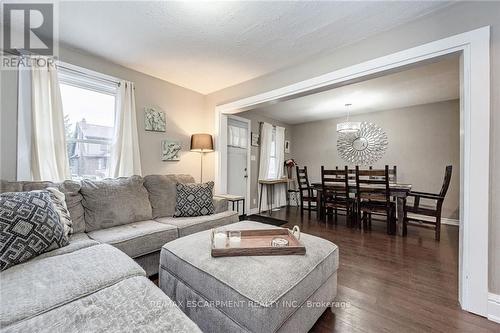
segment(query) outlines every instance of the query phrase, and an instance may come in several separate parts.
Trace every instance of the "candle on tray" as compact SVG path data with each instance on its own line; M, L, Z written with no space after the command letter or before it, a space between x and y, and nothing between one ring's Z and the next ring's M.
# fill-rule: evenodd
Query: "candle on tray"
M222 231L218 231L214 233L214 247L217 248L225 248L226 246L226 241L227 239L226 232Z
M233 247L238 247L240 246L241 238L239 237L230 237L229 240L230 246Z
M241 232L239 231L230 231L229 234L229 243L231 247L240 247L241 239Z

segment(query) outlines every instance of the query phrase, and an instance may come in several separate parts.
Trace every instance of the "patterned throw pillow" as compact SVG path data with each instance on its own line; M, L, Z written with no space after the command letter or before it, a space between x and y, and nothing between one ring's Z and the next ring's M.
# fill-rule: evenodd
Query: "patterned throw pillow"
M12 266L19 264L50 250L68 245L68 239L64 233L64 228L60 221L51 199L48 191L33 191L29 192L4 193L0 195L0 272Z
M190 217L214 214L215 210L213 202L213 192L214 182L211 181L206 183L192 183L188 184L176 183L176 211L174 217Z

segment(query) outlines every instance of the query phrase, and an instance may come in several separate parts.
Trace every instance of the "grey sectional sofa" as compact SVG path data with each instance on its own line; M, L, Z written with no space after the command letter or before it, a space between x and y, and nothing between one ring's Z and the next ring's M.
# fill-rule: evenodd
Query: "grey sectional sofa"
M15 192L45 189L50 186L59 188L66 196L66 201L73 223L73 230L69 245L43 254L27 262L12 267L0 273L0 332L25 332L29 331L52 332L109 332L136 331L199 332L199 328L176 307L147 277L158 273L160 249L167 242L195 232L233 223L238 221L238 213L227 210L227 201L214 197L216 213L208 216L185 218L174 218L176 182L195 182L190 175L153 175L144 177L135 176L100 182L91 181L54 183L48 182L0 182L0 192Z
M101 181L65 181L61 183L44 182L11 182L1 181L0 192L14 192L40 190L49 187L56 187L65 194L67 204L73 223L73 233L69 247L56 250L66 252L86 246L91 241L113 245L134 259L146 272L150 276L158 273L159 261L161 247L167 242L189 234L233 223L238 221L238 213L229 210L226 199L214 197L215 214L206 216L174 218L176 199L176 182L193 183L194 179L191 175L150 175L143 177L137 176Z

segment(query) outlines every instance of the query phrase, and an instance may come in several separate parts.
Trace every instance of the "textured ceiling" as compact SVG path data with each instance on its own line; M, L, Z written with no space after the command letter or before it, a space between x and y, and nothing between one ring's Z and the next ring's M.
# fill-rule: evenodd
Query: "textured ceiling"
M349 85L302 97L260 108L253 111L261 113L268 117L290 124L297 124L314 121L345 116L347 112L346 103L352 104L349 108L351 114L359 114L379 111L457 99L459 98L459 59L457 55L431 64L423 64L414 68Z
M446 2L429 1L401 2L267 2L186 2L90 1L86 2L70 1L60 3L59 33L61 42L70 46L110 60L119 64L206 94L296 64L313 59L317 55L327 52L412 20L450 4Z

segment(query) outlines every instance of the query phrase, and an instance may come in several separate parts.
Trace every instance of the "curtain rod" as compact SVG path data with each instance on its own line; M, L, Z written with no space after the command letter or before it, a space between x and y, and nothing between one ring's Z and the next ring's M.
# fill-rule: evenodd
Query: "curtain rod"
M266 123L262 121L261 122L260 120L259 125L262 126L262 124ZM269 124L273 127L277 127L278 125ZM282 127L286 129L286 127L282 126L280 126L278 127Z
M78 74L89 78L119 86L121 85L121 81L127 81L105 74L101 73L82 67L70 64L56 59L56 66L66 71ZM19 53L9 52L5 50L1 50L1 53L19 57L24 57L39 56L37 54L23 50L24 52L19 51ZM134 88L135 91L135 85Z
M57 61L56 67L63 69L63 71L67 71L71 73L75 73L79 75L96 80L105 82L120 86L120 79L104 74L100 73L81 67L66 63L61 61Z

